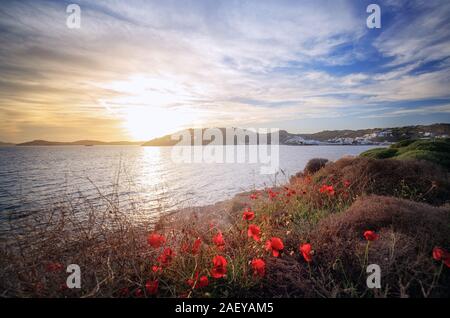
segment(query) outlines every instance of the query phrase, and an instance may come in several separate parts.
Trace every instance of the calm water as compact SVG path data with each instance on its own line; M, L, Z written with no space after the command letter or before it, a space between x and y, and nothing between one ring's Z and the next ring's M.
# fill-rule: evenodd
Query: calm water
M0 147L0 221L8 217L17 218L43 210L51 205L67 199L86 198L95 205L99 197L107 197L114 193L118 193L121 207L132 211L131 206L136 205L150 217L156 217L160 208L165 210L188 206L208 204L227 199L240 192L286 182L288 177L303 169L309 158L320 157L335 160L346 155L356 155L373 147L369 146L280 146L280 167L285 172L277 175L260 175L258 164L175 164L171 159L171 147L99 146L89 147L68 146L66 147Z

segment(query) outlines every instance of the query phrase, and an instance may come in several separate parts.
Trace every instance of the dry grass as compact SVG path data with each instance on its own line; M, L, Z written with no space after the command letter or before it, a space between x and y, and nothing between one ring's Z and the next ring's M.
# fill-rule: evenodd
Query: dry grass
M416 201L420 201L437 205L442 204L449 200L450 196L450 191L449 176L448 172L439 166L428 162L411 160L405 161L390 159L379 160L360 157L354 158L350 157L341 159L332 164L326 166L315 175L316 182L323 183L334 183L340 180L350 180L352 190L356 195L371 194L376 194L400 197Z

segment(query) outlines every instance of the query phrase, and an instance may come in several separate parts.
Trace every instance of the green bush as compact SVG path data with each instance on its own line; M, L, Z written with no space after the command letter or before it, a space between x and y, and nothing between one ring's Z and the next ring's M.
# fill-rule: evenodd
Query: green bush
M448 169L450 169L450 155L449 153L445 153L433 151L419 150L411 150L413 151L408 151L401 154L395 157L395 159L404 160L424 160L432 162L438 164L447 168Z
M361 156L376 159L382 159L391 158L397 155L397 151L396 149L388 148L374 148L362 153Z
M377 148L369 150L361 154L362 157L377 159L385 159L390 158L402 160L410 160L412 159L429 161L440 165L450 170L450 139L433 139L431 140L404 140L392 145L388 148Z
M436 152L443 152L450 153L450 141L449 139L446 139L442 140L418 140L405 147L399 148L399 153L400 153L417 150Z
M396 149L408 146L417 140L414 139L409 139L400 141L399 142L392 145L391 148L395 148Z

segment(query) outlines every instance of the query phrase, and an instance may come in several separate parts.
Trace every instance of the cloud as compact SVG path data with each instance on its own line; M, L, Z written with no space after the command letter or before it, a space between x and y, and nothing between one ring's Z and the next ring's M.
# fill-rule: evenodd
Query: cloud
M449 78L449 36L448 19L450 5L444 1L431 4L423 1L409 2L404 13L400 2L390 1L382 8L395 17L383 22L383 28L377 37L365 28L366 10L352 1L132 1L122 2L100 1L79 1L82 11L82 28L76 31L65 27L65 6L63 2L9 2L0 8L0 73L0 116L8 120L8 127L0 129L0 137L12 140L33 137L33 129L42 133L48 126L50 132L54 124L73 127L70 136L76 135L77 124L80 138L90 136L106 140L131 138L121 123L132 109L172 109L174 116L190 118L176 121L187 125L211 126L268 124L296 119L330 117L364 114L371 110L383 109L386 102L450 98L447 86ZM62 130L57 130L58 136L67 139ZM432 68L426 64L438 61Z

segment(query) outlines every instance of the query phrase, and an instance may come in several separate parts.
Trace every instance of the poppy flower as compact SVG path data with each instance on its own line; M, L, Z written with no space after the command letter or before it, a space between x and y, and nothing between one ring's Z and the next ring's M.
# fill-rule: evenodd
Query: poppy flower
M159 284L158 280L154 280L152 281L147 281L145 285L146 290L149 295L155 295L157 293Z
M195 272L194 276L192 276L194 277L187 280L187 284L191 287L194 287L194 285L198 278L199 274L198 272Z
M47 264L46 268L47 272L58 272L62 271L63 267L64 266L60 263L50 263L48 264Z
M282 251L284 247L283 243L281 239L277 237L272 237L271 239L267 241L265 245L265 249L268 251L271 251L273 256L276 257L278 257L280 253L280 251Z
M209 284L209 280L207 276L204 275L200 277L198 284L199 288L207 287Z
M199 252L202 242L203 241L199 238L198 238L194 241L192 249L192 254L197 254Z
M258 199L259 193L258 192L254 192L256 193L252 193L250 196L250 199L253 200L254 200Z
M331 185L322 185L322 186L319 190L320 193L327 193L328 195L333 196L335 193L334 187Z
M243 215L243 219L247 221L250 221L254 219L255 215L255 213L249 209L245 210L247 211L244 211Z
M272 200L276 198L278 194L278 192L275 192L271 189L269 189L268 192L269 199Z
M149 235L147 240L148 244L154 248L158 248L162 246L165 242L165 238L161 235L156 233L153 233Z
M285 187L286 193L286 197L290 197L296 194L296 191L292 189Z
M199 274L200 273L196 272L193 278L188 280L187 283L191 288L195 288L196 289L205 287L209 285L209 281L207 276L204 275L199 278Z
M227 260L222 256L218 255L213 258L213 267L211 271L211 273L212 277L218 279L224 277L227 271L226 266L227 268Z
M433 250L432 254L433 258L437 261L443 261L444 264L448 267L450 267L450 253L443 249L439 247L435 247Z
M444 255L445 255L445 251L441 248L437 247L434 247L432 254L433 258L437 261L441 261Z
M165 248L160 256L158 256L157 261L164 265L169 265L173 259L173 258L175 255L175 254L171 248Z
M311 256L312 249L311 245L308 243L304 244L302 244L299 248L299 250L301 253L306 262L308 262L308 263L312 261L312 254Z
M160 272L162 271L162 267L155 265L152 266L152 271L155 273Z
M378 239L379 237L380 236L373 231L368 230L366 231L365 231L363 235L367 241L374 241Z
M348 188L350 185L351 184L350 181L346 180L345 179L343 183L346 188Z
M252 237L255 241L260 241L260 229L257 225L253 224L250 224L248 228L248 237Z
M262 277L265 275L265 271L266 265L263 259L258 258L252 260L251 265L253 269L254 273L255 276L259 276Z
M213 242L219 250L223 250L225 246L225 242L223 237L222 232L219 231L214 237L213 240Z

